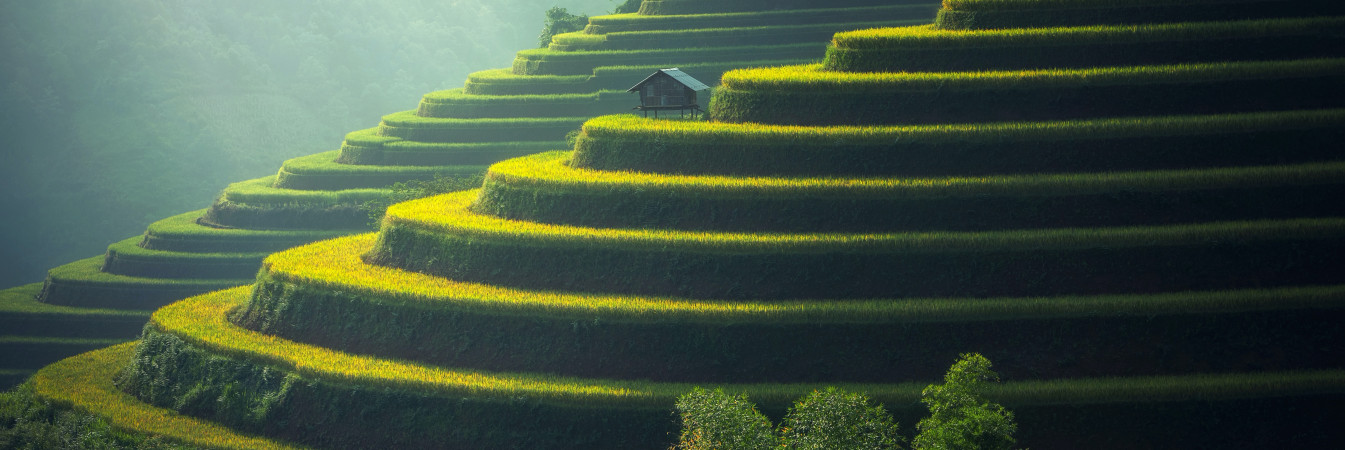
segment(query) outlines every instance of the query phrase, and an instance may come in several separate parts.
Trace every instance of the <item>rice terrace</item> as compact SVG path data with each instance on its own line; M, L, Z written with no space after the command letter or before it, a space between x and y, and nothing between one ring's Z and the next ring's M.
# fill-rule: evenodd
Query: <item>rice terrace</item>
M1327 0L632 0L587 19L552 9L542 47L517 51L510 68L475 68L460 87L425 93L419 103L348 132L338 149L287 159L272 176L233 182L201 209L147 222L144 234L109 244L105 254L50 268L44 281L0 290L0 421L0 448L574 448L578 449L843 448L1333 448L1345 438L1345 46L1345 1ZM636 85L659 75L690 84L687 99Z

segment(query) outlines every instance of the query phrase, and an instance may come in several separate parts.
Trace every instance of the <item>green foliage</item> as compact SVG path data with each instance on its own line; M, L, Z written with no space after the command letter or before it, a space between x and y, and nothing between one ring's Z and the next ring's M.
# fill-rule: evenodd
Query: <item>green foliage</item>
M765 450L773 447L776 439L771 422L750 403L745 394L729 395L719 388L711 392L698 387L679 397L675 405L682 421L682 431L677 449L686 450Z
M903 438L897 433L898 425L887 411L881 405L871 406L865 394L848 392L829 386L825 391L814 391L796 403L782 421L779 432L783 448L792 449L835 450L899 449Z
M571 14L564 8L556 6L545 12L545 19L542 30L538 37L539 47L545 47L549 45L553 36L564 33L580 31L587 25L588 19L588 15L577 15Z
M105 420L87 413L59 407L46 400L35 395L31 384L24 384L11 391L0 393L0 448L15 449L85 450L90 449L109 450L194 449L198 447L168 442L161 438L123 432L115 429Z
M643 0L624 0L624 2L616 6L611 10L610 14L621 14L634 13L638 11Z
M992 370L990 361L978 353L966 353L951 367L945 377L945 384L931 385L924 389L922 401L932 414L918 423L917 428L920 432L912 442L914 449L979 450L1011 449L1015 441L1013 435L1017 429L1012 413L999 404L987 400L984 395L988 385L999 381L998 374Z
M391 196L365 201L364 206L368 211L371 226L377 226L389 206L396 203L452 192L473 189L480 187L484 179L483 174L447 176L440 174L435 174L433 179L427 180L415 180L394 183L391 187Z
M778 428L774 430L770 421L756 409L745 394L728 395L721 387L711 391L697 387L678 398L675 407L681 418L682 428L676 449L685 450L769 449L774 448L819 450L855 450L898 449L904 439L897 433L898 425L881 405L873 406L866 395L829 387L821 391L816 390L794 403Z

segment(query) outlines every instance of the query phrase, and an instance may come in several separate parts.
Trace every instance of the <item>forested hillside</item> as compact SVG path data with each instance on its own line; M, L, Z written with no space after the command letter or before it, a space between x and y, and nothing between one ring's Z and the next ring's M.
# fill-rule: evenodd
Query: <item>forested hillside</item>
M424 92L459 84L470 71L507 64L515 49L533 46L551 0L331 0L214 2L201 0L74 0L55 2L0 2L0 132L6 137L0 141L0 210L5 212L4 245L0 245L0 287L40 281L48 267L102 252L108 243L142 231L146 223L209 203L228 182L270 174L282 160L335 148L345 133L416 101ZM567 0L561 5L577 13L598 14L617 6L610 0Z

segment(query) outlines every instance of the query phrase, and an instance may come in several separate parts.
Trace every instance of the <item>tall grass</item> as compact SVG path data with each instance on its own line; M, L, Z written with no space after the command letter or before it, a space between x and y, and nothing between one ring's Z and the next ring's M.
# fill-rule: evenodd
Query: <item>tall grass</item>
M1086 45L1095 43L1118 44L1124 43L1232 39L1294 35L1329 36L1345 25L1345 17L1312 17L1206 22L1196 22L1126 25L1097 25L1087 26L949 31L937 29L932 25L879 28L836 33L831 43L836 47L843 49L873 49L932 50L976 47Z
M708 198L723 197L765 200L777 197L829 198L840 201L865 198L940 198L955 197L1085 195L1094 193L1199 190L1293 184L1331 184L1345 178L1345 162L1279 166L1085 174L1037 174L972 177L919 178L770 177L746 177L667 175L632 172L595 171L570 167L568 152L549 152L504 161L492 166L488 174L490 180L540 190L610 192L615 196L645 191L657 191L669 197Z
M221 196L221 200L236 203L255 205L287 205L300 204L316 206L343 204L361 204L367 201L382 198L391 192L387 189L355 189L332 191L316 191L279 188L273 187L276 178L272 176L233 183L226 187Z
M496 398L501 400L523 396L554 404L621 409L667 408L675 397L693 387L686 383L655 383L639 381L587 379L524 373L497 373L462 370L348 354L251 332L231 324L226 317L247 298L246 289L240 288L191 298L156 311L150 325L156 332L169 333L209 352L291 372L317 381L366 389L408 391L430 396ZM1135 403L1139 393L1155 390L1163 401L1228 399L1345 391L1345 371L1306 371L1264 374L1230 374L1110 379L1055 380L1037 383L1006 383L988 396L1008 404L1101 403ZM784 405L801 393L823 387L818 383L797 384L727 384L724 388L748 393L760 402ZM916 400L921 383L884 384L841 384L845 389L866 392L879 401L907 403Z
M1319 58L1290 61L1263 61L1200 63L1125 67L1107 67L1076 69L1046 69L1003 71L930 73L851 73L824 71L820 64L766 68L741 69L725 73L720 81L728 89L749 91L869 92L1016 89L1040 89L1081 85L1096 86L1194 83L1216 80L1248 80L1274 78L1338 76L1345 74L1345 58Z
M507 241L526 246L554 246L570 248L639 249L651 250L675 247L684 251L715 253L782 254L845 253L932 252L1037 250L1185 245L1210 239L1225 241L1332 238L1345 231L1345 219L1334 218L1267 221L1227 222L1147 227L1080 228L971 232L848 233L779 233L701 232L649 229L597 229L506 220L470 212L468 206L477 195L478 191L464 191L392 205L384 221L384 227L395 224L434 233L442 233L474 239Z
M757 325L926 323L1177 314L1205 314L1313 308L1339 308L1345 305L1345 286L1325 286L1168 293L1160 294L1034 297L885 299L837 301L828 299L778 301L761 300L733 301L520 289L460 281L366 263L358 256L372 248L376 236L369 234L324 241L275 254L266 259L263 276L270 280L336 292L357 293L359 298L414 310L460 311L513 316L542 316L590 321L594 320L643 323L752 324Z

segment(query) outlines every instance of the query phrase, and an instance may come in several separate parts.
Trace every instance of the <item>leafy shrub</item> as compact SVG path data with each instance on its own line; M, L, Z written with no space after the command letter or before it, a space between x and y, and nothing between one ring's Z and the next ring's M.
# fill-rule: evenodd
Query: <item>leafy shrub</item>
M731 395L720 389L709 391L696 387L693 391L678 398L675 406L681 417L683 426L679 444L674 448L686 450L712 450L765 449L772 448L776 439L771 422L750 403L745 394Z
M987 401L982 394L989 383L1000 381L998 374L992 370L990 361L980 354L968 353L962 355L945 376L945 384L927 386L922 393L922 401L930 410L931 416L920 421L917 426L920 432L913 441L913 448L918 449L976 450L981 449L1011 449L1015 441L1012 435L1018 429L1013 420L1013 414L997 403Z
M621 4L616 6L611 12L611 14L637 13L643 0L626 0Z
M882 406L870 406L867 395L846 392L834 387L812 393L796 402L777 430L773 429L770 421L758 411L745 394L731 395L720 389L709 391L698 387L677 399L676 407L682 419L683 427L677 449L691 450L708 449L760 449L775 448L844 450L895 449L903 439L897 433L897 424Z
M793 449L852 449L859 450L900 448L901 436L897 434L898 425L882 406L870 406L868 397L864 394L848 392L829 386L825 391L814 391L796 403L781 423L779 431L783 447Z
M783 419L778 429L772 430L769 420L757 411L745 394L728 395L721 388L711 392L698 387L677 399L676 408L682 419L682 431L676 449L755 449L776 448L803 449L898 449L904 439L897 433L898 425L882 405L872 406L865 394L847 392L834 387L812 393L798 400ZM922 402L928 406L932 416L921 420L917 426L921 433L912 442L912 448L952 450L1010 449L1016 441L1012 436L1017 428L1011 413L998 404L985 400L983 393L988 384L999 380L988 359L978 353L966 353L946 372L944 384L930 385L923 390Z
M552 37L558 34L579 31L583 29L587 24L588 20L588 16L584 15L574 15L569 13L566 9L557 6L550 9L545 13L546 17L544 22L542 32L538 35L539 47L546 47L550 44Z

